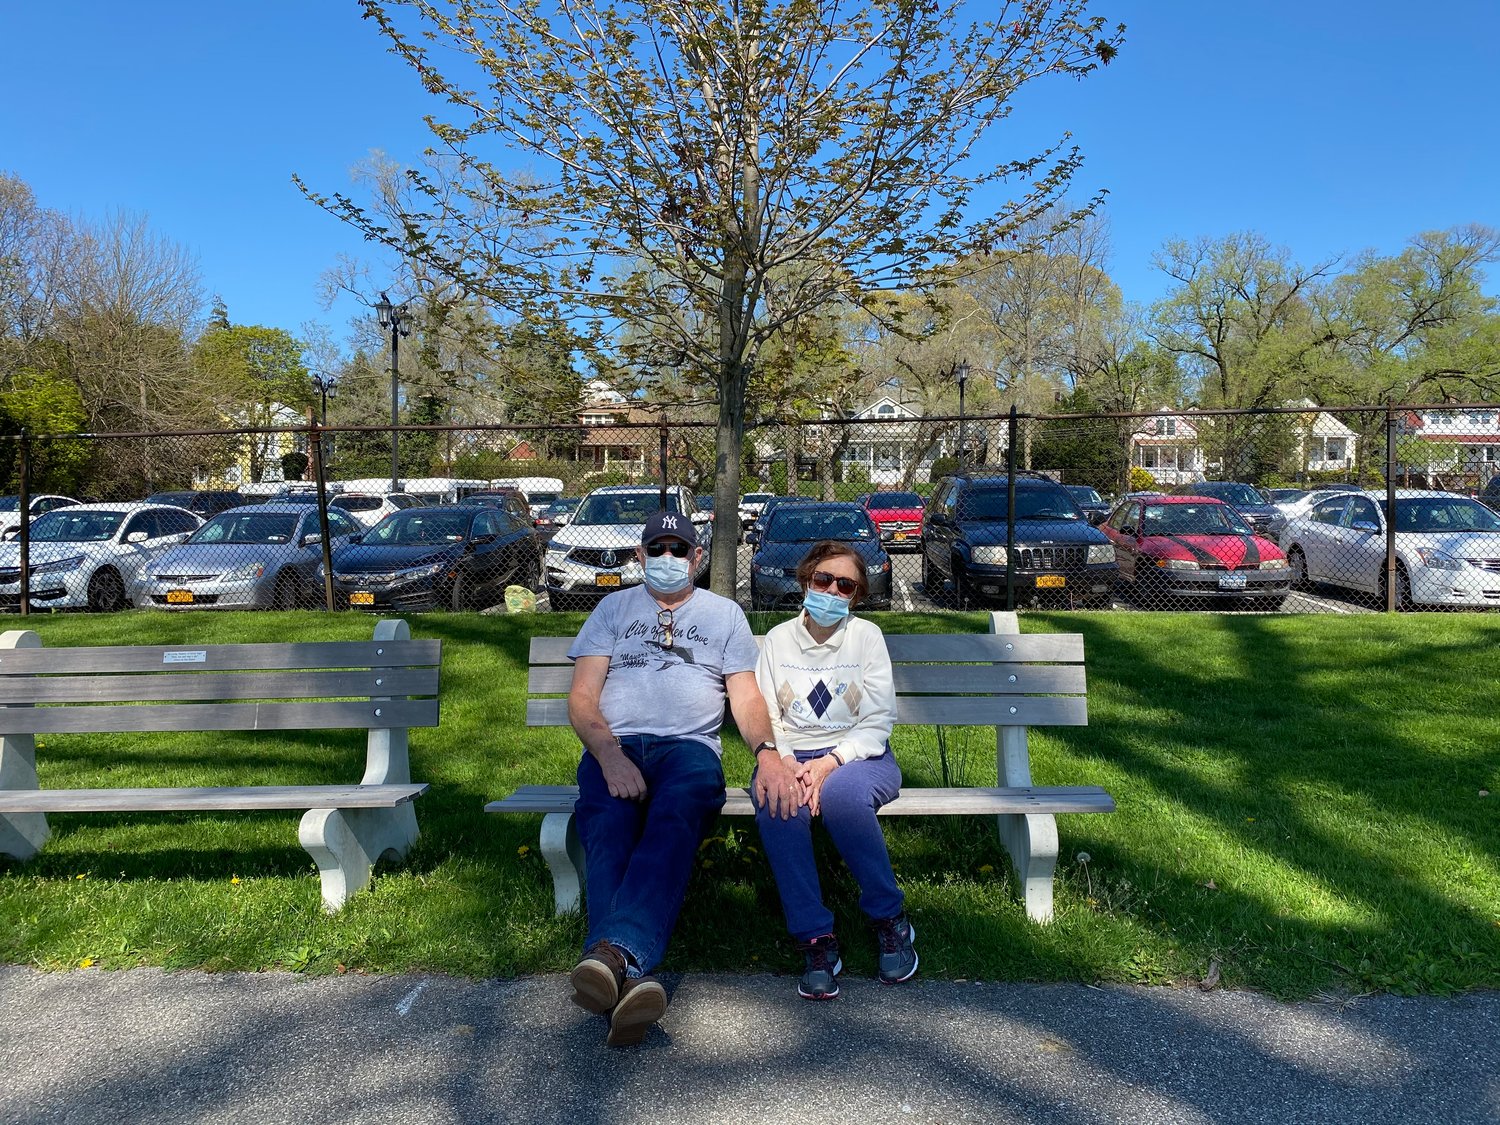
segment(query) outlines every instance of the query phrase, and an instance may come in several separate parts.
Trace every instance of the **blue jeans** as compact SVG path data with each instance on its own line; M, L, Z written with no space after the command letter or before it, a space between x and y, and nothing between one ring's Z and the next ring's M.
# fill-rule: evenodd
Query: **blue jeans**
M627 736L620 740L625 754L641 772L648 790L645 800L637 801L611 797L596 758L585 752L578 768L579 798L575 806L576 824L585 856L588 927L585 949L603 939L628 951L642 972L650 972L660 963L686 893L698 849L725 802L725 783L718 756L703 743L688 739Z
M860 887L860 909L873 921L901 914L904 897L895 880L884 838L875 812L899 794L902 774L889 747L878 757L854 760L833 770L821 786L820 815L836 847ZM796 817L783 821L758 804L756 814L762 842L775 877L789 932L797 941L805 941L833 932L834 916L823 903L811 838L812 818L808 806L799 807ZM831 748L795 754L799 762L810 762L828 753Z

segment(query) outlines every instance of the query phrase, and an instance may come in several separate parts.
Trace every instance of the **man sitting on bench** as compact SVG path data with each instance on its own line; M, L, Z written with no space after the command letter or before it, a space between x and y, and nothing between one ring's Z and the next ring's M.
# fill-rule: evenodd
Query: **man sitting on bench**
M666 991L648 975L660 963L686 892L696 852L726 798L719 738L726 696L740 734L757 749L756 797L776 814L790 819L799 804L801 765L784 762L773 740L768 711L756 683L757 647L743 612L733 601L694 587L692 578L703 556L692 521L683 515L660 511L647 520L638 552L646 582L608 595L598 604L569 650L575 669L568 701L570 721L583 744L575 818L585 858L588 925L584 957L571 973L575 1004L610 1017L609 1045L638 1044L667 1008Z

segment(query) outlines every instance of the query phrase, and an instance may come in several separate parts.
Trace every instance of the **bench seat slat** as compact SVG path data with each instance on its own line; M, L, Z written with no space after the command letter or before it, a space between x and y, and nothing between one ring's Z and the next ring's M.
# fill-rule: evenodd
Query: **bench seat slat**
M411 640L138 646L133 645L65 648L15 648L0 653L0 676L60 673L263 670L360 668L435 665L439 663L441 642L435 639Z
M975 664L895 664L892 669L897 694L914 693L963 694L969 692L991 694L1068 694L1086 692L1086 677L1083 665L1045 665L997 666L991 663ZM528 692L535 695L565 694L571 689L572 664L531 666L528 675Z
M127 812L218 810L306 810L320 808L392 808L411 801L429 789L426 783L374 785L323 785L185 788L34 790L0 790L0 813L34 812L49 813Z
M293 702L289 703L220 703L0 708L0 734L36 734L248 730L275 730L382 729L404 727L429 727L438 725L439 707L437 699L422 700Z
M429 667L362 670L133 674L26 677L0 677L0 704L90 703L181 700L318 699L349 697L436 695L439 689L439 668Z
M881 816L910 815L983 815L1003 813L1103 813L1115 811L1114 801L1104 789L1092 786L1071 787L914 788L902 790L900 797L879 809ZM578 794L577 786L524 786L510 796L485 805L487 813L571 813ZM746 788L729 788L723 815L753 815L753 805Z

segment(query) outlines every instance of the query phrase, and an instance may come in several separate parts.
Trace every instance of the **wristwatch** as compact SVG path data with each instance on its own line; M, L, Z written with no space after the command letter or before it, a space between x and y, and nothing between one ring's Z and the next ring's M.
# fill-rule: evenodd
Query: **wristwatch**
M775 742L770 740L759 743L754 749L753 754L757 755L764 750L771 750L779 753L779 749Z

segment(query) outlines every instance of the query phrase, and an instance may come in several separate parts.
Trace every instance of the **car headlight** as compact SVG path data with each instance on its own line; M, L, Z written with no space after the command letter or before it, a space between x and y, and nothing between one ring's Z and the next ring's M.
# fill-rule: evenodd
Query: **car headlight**
M1087 564L1107 564L1116 562L1115 548L1112 543L1091 545L1088 549L1087 556Z
M560 567L565 560L568 553L566 549L549 549L545 553L545 561L548 566Z
M406 578L424 578L434 576L444 569L448 564L446 560L439 560L438 562L401 570L399 574Z
M257 579L263 575L265 570L264 564L259 561L253 561L245 564L223 575L222 581L229 582L242 582Z
M1170 558L1158 558L1154 564L1159 568L1164 569L1197 571L1201 569L1200 564L1194 560Z
M972 553L973 561L978 564L989 565L1006 565L1006 547L1002 545L993 546L977 546L973 548Z
M68 571L75 569L84 562L85 556L81 554L52 561L36 564L31 567L31 574Z
M1424 566L1435 569L1448 570L1458 570L1463 569L1465 565L1464 561L1435 548L1418 547L1415 552Z
M781 578L786 576L786 571L784 568L757 564L754 569L758 573L764 576L769 577Z
M1281 558L1279 559L1270 559L1261 561L1259 565L1259 570L1280 570L1288 568L1288 563L1286 559Z

